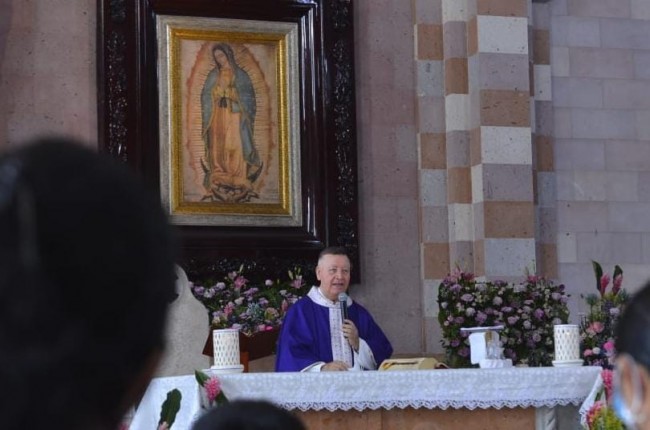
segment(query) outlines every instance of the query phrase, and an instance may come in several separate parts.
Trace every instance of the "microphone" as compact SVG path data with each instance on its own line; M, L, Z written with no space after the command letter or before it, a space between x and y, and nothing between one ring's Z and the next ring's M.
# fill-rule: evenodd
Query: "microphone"
M348 319L348 312L347 303L348 295L344 292L343 292L338 295L338 298L341 310L342 318L343 323L345 319Z

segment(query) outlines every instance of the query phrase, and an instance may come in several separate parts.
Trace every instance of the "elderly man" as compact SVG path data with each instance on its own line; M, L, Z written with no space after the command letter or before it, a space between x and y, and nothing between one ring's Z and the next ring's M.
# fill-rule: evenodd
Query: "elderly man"
M296 302L289 310L284 320L278 344L276 367L276 371L319 371L374 370L381 362L392 354L392 346L380 328L366 309L348 297L346 302L348 318L344 319L339 295L346 292L349 286L351 266L350 261L344 248L332 247L322 251L319 257L316 274L321 286L314 286L307 295Z

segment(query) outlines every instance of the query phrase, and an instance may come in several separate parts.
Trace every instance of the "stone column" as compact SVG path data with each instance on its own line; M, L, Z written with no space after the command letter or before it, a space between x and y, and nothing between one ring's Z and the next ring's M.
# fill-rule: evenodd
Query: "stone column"
M557 229L557 191L554 158L553 117L549 32L550 20L550 3L533 3L530 36L531 41L530 46L529 58L533 72L533 81L531 86L533 117L532 129L533 133L533 170L535 182L537 272L549 278L558 278L558 263L556 239Z
M445 117L444 98L443 46L441 8L441 0L413 0L415 35L415 53L417 92L416 96L418 116L417 126L418 134L419 190L422 274L422 296L424 319L423 344L427 352L436 351L439 347L440 331L437 322L437 286L450 270L448 226Z
M531 113L528 19L531 4L526 0L470 0L467 26L470 112L468 120L471 125L470 144L474 246L474 272L489 279L521 279L525 268L535 268L535 212L532 164Z
M467 27L469 8L472 4L472 0L442 0L444 64L445 125L446 137L447 206L448 210L449 256L451 267L458 265L465 270L473 272L473 224L469 137L471 128L470 99L468 88L468 60Z

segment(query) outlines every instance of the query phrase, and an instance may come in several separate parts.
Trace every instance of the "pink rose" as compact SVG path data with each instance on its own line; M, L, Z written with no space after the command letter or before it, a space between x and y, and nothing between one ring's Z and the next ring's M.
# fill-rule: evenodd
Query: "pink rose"
M592 353L591 349L586 349L583 354L583 355L585 358L591 356L592 354Z
M245 285L248 281L247 279L242 276L237 276L237 277L234 281L234 286L239 289Z
M595 321L591 323L589 328L595 332L596 333L601 333L604 329L604 325L602 322L598 321Z
M614 351L614 343L612 340L608 340L603 346L603 347L607 353L610 353Z

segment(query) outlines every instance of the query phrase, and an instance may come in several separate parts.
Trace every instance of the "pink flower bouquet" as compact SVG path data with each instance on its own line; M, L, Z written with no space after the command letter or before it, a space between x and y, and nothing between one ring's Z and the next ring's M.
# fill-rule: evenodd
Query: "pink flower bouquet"
M596 280L597 294L591 294L585 297L586 302L589 307L588 313L583 317L580 325L581 347L581 353L586 365L596 365L611 369L615 354L614 345L615 341L614 336L615 325L629 297L626 291L622 288L623 270L617 265L614 270L613 277L603 271L599 263L592 261Z
M220 281L208 280L191 283L191 289L195 297L208 309L210 322L212 329L235 328L247 335L269 330L279 327L290 305L308 292L309 287L303 279L299 268L289 272L286 280L274 280L268 279L258 282L252 282L244 276L242 266L239 270L230 272Z

